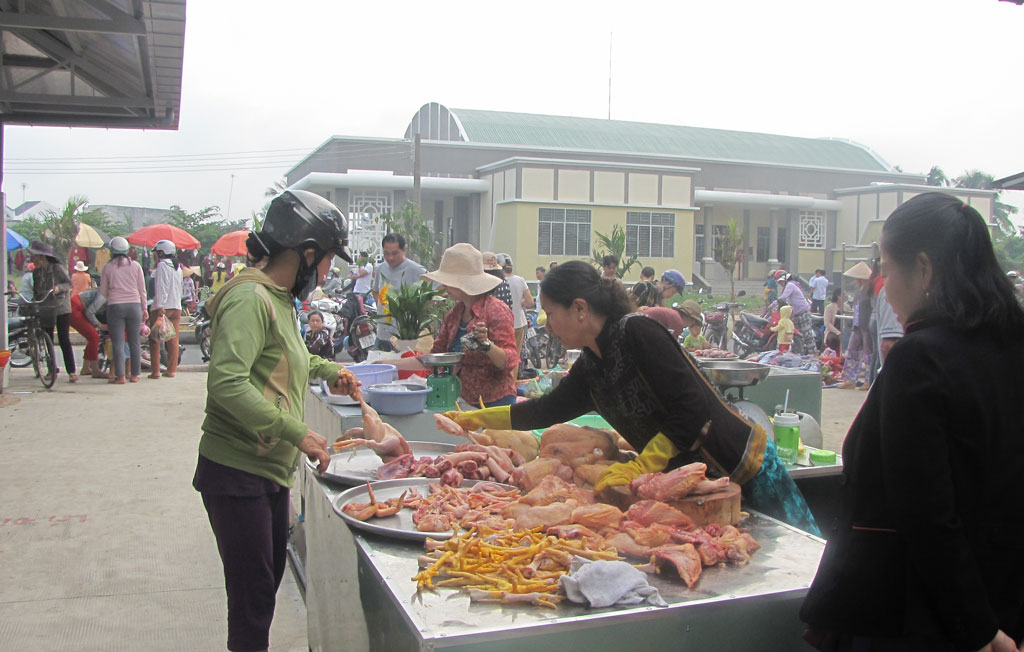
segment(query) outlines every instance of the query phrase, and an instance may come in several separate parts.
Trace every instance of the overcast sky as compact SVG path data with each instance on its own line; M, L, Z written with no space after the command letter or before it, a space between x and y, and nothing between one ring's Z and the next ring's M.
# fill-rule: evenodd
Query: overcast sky
M906 172L923 172L939 164L951 178L973 167L1000 177L1024 171L1024 83L1019 72L1024 7L995 0L866 0L854 3L790 0L756 0L652 2L340 2L336 0L189 0L180 127L172 132L5 127L3 188L12 207L27 199L61 205L70 195L83 194L93 203L166 208L176 203L191 211L217 204L232 219L247 218L265 202L263 190L332 134L401 138L412 115L428 100L454 107L604 118L608 113L609 33L613 32L611 114L616 119L815 137L840 137L863 143ZM1024 207L1024 193L1005 193L1004 201ZM25 174L44 166L46 174Z

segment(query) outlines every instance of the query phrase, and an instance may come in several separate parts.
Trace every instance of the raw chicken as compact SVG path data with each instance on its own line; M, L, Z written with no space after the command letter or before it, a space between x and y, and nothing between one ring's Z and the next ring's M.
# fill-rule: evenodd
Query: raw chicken
M524 504L539 506L573 499L582 504L594 504L593 492L578 487L554 475L550 475L543 478L534 488L519 499Z
M642 500L630 506L626 513L625 518L645 526L649 526L655 523L671 526L676 526L687 530L695 528L692 520L685 514L661 501L649 500Z
M557 458L547 457L539 457L515 469L511 475L509 482L525 491L533 489L545 477L555 475L568 482L573 482L573 469L561 463Z
M691 491L691 495L711 494L724 489L729 485L730 481L728 477L723 477L713 480L703 480L697 483L693 490Z
M547 534L566 539L575 539L579 538L592 539L598 541L602 539L601 535L587 527L579 524L572 524L568 525L561 525L549 527L545 530Z
M651 552L650 564L655 572L660 574L665 567L670 565L687 585L692 588L699 578L701 573L701 559L696 549L692 544L687 543L680 545L667 545L654 548Z
M588 486L593 487L597 482L601 475L607 467L613 463L611 460L597 462L593 464L583 464L577 465L574 469L574 482L581 486Z
M707 468L705 463L696 462L665 473L651 473L642 475L634 479L630 484L630 488L635 494L644 498L663 501L677 500L690 494L699 483L706 480L705 473Z
M411 454L402 455L380 466L377 471L377 475L378 479L385 480L409 477L416 463L415 457Z
M616 459L617 453L615 440L608 431L568 424L557 424L545 430L541 437L538 457L556 457L569 466L574 468L581 464L592 464L599 461Z
M514 430L499 430L485 429L476 435L477 443L484 445L493 445L515 451L521 456L524 462L537 458L539 446L538 441L533 432Z
M621 529L632 537L639 544L652 547L671 544L673 527L655 523L649 526L644 526L637 522L625 520L621 525Z
M455 421L437 412L434 416L436 426L440 430L454 436L467 437L467 431Z
M604 527L617 528L622 520L623 514L617 507L607 504L598 503L589 505L583 505L574 510L571 516L571 522L595 529L606 528Z
M619 553L630 557L647 558L651 555L651 547L637 543L630 535L624 532L619 532L605 538L605 545L613 548Z
M727 526L723 528L722 535L716 539L719 549L724 551L724 559L734 563L744 564L750 561L750 553L761 546L750 534L739 532L734 526Z
M407 442L395 428L382 420L377 412L364 401L360 402L363 415L363 427L361 433L356 429L351 429L338 438L334 444L334 448L339 451L361 445L365 445L372 450L386 463L391 461L403 455L411 454L411 450ZM349 438L358 433L363 438Z
M566 502L558 502L541 506L534 506L520 502L512 503L502 509L501 515L505 518L515 519L517 529L530 529L538 527L569 524L573 511L579 506L575 500L570 500Z

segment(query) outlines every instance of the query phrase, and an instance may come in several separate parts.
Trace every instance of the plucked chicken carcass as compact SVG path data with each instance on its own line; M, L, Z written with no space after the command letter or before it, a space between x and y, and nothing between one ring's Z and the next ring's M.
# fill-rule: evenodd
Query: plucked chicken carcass
M649 526L655 523L668 526L679 527L688 530L693 529L694 525L687 515L663 502L654 500L642 500L631 505L625 514L625 518L645 526Z
M588 464L581 464L573 468L574 474L574 481L577 485L590 488L596 485L601 475L608 466L615 463L609 460Z
M524 464L514 470L510 477L509 482L525 491L530 491L546 477L551 476L556 476L568 482L573 482L573 469L563 464L559 459L551 457L540 457Z
M729 483L728 476L714 480L708 480L705 475L707 467L704 463L696 462L668 472L644 474L634 479L630 484L630 488L633 493L643 498L661 501L668 501L677 500L692 494L704 494L713 493L726 487Z
M596 530L604 528L618 528L623 516L622 512L615 506L601 503L582 505L573 511L571 517L571 522Z
M614 435L611 431L601 430L569 424L557 424L544 431L541 437L539 453L539 457L556 457L565 464L573 468L583 464L591 464L601 461L615 460L618 452Z
M365 402L360 400L363 418L363 428L351 428L335 441L333 446L337 452L361 445L365 445L372 450L386 463L404 455L411 455L411 450L407 442L393 426L384 422L376 411Z
M680 545L664 545L652 549L650 563L655 573L661 573L667 567L674 569L678 575L691 589L699 578L702 570L701 559L696 549L692 544L687 543Z
M517 464L537 458L538 451L538 443L532 432L512 430L496 430L486 429L480 432L468 431L453 420L441 414L435 414L435 423L438 429L454 436L467 438L474 444L482 446L495 446L502 449L512 449L522 460Z
M546 505L556 502L563 502L567 500L575 500L580 504L593 504L595 500L593 492L576 486L555 475L545 477L531 490L520 498L520 502L530 505Z
M580 505L577 501L571 499L565 502L555 502L550 504L535 506L517 501L504 507L500 513L503 518L515 520L517 529L532 529L538 527L552 526L569 524L573 511Z

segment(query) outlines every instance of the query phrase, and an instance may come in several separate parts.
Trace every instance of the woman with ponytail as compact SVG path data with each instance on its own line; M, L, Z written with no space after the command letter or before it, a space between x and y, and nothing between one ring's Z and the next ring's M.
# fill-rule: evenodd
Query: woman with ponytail
M840 510L800 615L810 626L805 638L821 650L1017 650L1024 637L1024 556L1019 554L1024 527L1017 513L1024 499L1023 383L1019 374L1024 362L1024 314L992 250L989 225L976 210L950 194L931 192L915 196L895 210L884 224L881 240L881 268L888 302L905 328L905 335L892 347L843 445L844 479L839 498Z
M776 448L763 428L742 416L714 388L668 330L658 322L632 311L630 298L618 279L604 278L591 266L581 261L569 261L549 272L541 284L542 305L548 316L547 325L567 348L583 349L567 376L547 396L513 405L445 415L469 429L480 428L530 430L565 422L594 410L600 414L640 453L635 460L611 464L601 475L594 489L599 493L610 487L626 485L641 474L664 471L697 461L707 464L709 475L728 476L742 487L748 505L814 533L818 532L807 505L777 455Z

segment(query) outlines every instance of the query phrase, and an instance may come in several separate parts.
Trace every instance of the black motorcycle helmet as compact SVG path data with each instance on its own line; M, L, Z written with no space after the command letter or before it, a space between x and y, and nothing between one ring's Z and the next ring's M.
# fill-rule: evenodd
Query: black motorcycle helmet
M303 301L316 285L316 268L329 250L349 263L354 261L347 250L348 230L345 217L333 203L311 192L300 190L286 190L271 201L260 230L250 234L249 248L251 253L256 245L270 255L282 250L313 248L319 253L311 266L302 258L292 291L293 295Z

